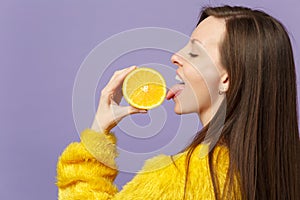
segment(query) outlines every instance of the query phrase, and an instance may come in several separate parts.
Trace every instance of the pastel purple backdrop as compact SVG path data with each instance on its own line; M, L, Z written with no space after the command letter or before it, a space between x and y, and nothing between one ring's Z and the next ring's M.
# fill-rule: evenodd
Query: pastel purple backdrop
M265 0L248 0L206 1L194 0L184 1L164 0L140 1L136 0L126 1L82 1L76 0L62 1L54 0L50 1L32 0L22 1L10 0L0 1L0 128L1 132L0 147L0 199L18 200L23 199L29 200L36 199L50 200L57 199L57 189L55 185L56 165L58 157L70 142L79 141L78 134L73 120L72 109L72 92L76 74L83 60L94 47L109 37L120 32L130 29L144 27L162 27L176 30L189 36L196 24L200 8L206 5L220 5L224 4L248 6L264 10L281 21L289 31L293 45L298 77L300 72L299 53L300 31L299 25L300 14L298 10L300 3L296 0L277 1ZM119 61L115 62L113 67L106 69L107 81L114 70L125 67L130 64L155 62L171 66L169 53L160 53L156 51L147 51L141 56L125 56ZM158 141L145 142L139 145L127 140L122 145L132 146L137 145L138 150L143 151L143 146L147 148L156 147ZM115 182L120 188L133 177L133 174L121 172ZM167 110L168 120L178 122L179 117L174 114L172 101L164 103ZM169 131L175 131L177 127L172 123L166 123L165 129ZM166 137L160 139L162 144L171 138ZM98 92L106 81L101 82ZM143 124L141 120L136 120Z

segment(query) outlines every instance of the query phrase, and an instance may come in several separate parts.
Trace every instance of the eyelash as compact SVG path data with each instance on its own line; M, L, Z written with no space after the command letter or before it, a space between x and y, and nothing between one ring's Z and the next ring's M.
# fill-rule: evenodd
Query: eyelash
M189 55L192 57L197 57L199 55L195 54L194 54L190 52Z

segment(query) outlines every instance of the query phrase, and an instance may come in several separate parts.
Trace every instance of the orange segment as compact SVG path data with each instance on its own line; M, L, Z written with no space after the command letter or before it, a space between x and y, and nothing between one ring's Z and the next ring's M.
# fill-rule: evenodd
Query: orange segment
M144 67L133 70L130 74L128 74L123 83L122 89L125 100L131 105L137 108L144 109L151 109L156 107L160 105L164 101L166 93L166 85L165 81L163 77L160 73L153 69Z

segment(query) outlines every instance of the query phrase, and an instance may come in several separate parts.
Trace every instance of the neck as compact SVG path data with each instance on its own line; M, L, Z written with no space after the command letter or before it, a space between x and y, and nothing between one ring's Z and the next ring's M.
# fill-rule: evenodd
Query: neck
M219 100L217 100L212 104L205 109L201 110L198 114L198 116L200 120L203 127L205 127L211 120L214 116L218 110L221 104L225 97L225 95L221 95L223 96L219 96L221 97L217 99Z

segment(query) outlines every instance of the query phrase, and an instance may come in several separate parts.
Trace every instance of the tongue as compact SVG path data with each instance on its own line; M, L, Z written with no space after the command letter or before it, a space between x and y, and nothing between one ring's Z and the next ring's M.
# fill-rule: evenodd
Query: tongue
M184 84L176 84L170 88L166 96L167 100L168 100L175 97L179 95L180 93L184 88L185 87Z

